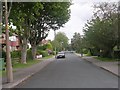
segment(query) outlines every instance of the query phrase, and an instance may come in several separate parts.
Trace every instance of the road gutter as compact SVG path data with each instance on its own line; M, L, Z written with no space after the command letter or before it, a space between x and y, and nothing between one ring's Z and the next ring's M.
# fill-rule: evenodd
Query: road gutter
M95 63L86 59L81 57L79 54L75 53L76 55L90 63L91 63L96 66L101 68L102 69L103 69L113 74L113 75L117 75L115 76L120 77L119 72L118 73L118 74L115 73L108 69L103 67L103 66L98 65Z
M19 84L26 80L41 70L53 61L54 61L53 57L49 59L47 59L48 61L43 64L44 60L42 62L40 62L42 65L40 66L39 70L36 71L33 71L33 72L25 76L22 77L13 81L12 83L7 83L2 85L2 88L13 88ZM53 60L50 60L50 59L53 59ZM23 73L24 74L25 72ZM50 61L49 60L50 60Z

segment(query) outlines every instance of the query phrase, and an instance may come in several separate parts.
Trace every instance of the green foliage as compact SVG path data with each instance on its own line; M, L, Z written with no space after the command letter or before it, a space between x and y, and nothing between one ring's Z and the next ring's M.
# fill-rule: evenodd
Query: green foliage
M68 38L65 33L61 32L58 32L55 38L56 39L52 41L52 46L55 47L56 47L57 51L61 51L65 49L65 51L68 46Z
M11 57L14 58L20 58L21 56L21 51L12 51L11 53Z
M39 50L53 50L53 47L51 43L48 43L44 45L40 45L36 48Z
M6 53L2 48L2 58L4 58L6 62L6 54Z
M33 60L29 59L27 63L27 64L15 63L13 66L13 68L17 69L22 68L26 68L31 66L32 65L36 64L40 62L40 60Z
M73 38L71 40L71 45L72 49L79 53L82 53L83 52L82 48L83 49L82 37L81 37L80 33L74 33Z
M119 41L118 36L119 35L118 32L118 19L117 14L118 16L117 8L116 4L112 3L101 3L97 5L94 7L98 10L94 13L94 18L92 20L88 21L86 25L85 26L84 31L85 35L85 39L87 42L89 46L89 50L90 48L93 55L96 53L96 55L101 54L100 56L105 57L112 57L113 49L115 45L119 45L118 44L117 42ZM100 54L100 50L102 51ZM93 49L94 47L94 51Z
M47 2L41 2L41 3L43 7L43 9L41 10L39 10L40 15L37 19L36 17L36 21L32 23L32 28L31 33L30 31L31 37L30 36L29 40L31 44L32 45L36 44L37 46L40 42L41 41L47 37L50 30L51 29L56 30L63 26L69 19L70 17L70 11L69 6L70 8L70 2L66 2L62 3L63 2L56 2L58 3L54 2L51 3Z
M46 49L45 45L40 45L36 48L39 50L46 50Z
M48 56L48 52L47 51L37 50L37 54L40 55L42 55L44 57Z
M91 56L91 52L89 51L88 50L87 56Z
M83 49L83 53L86 54L88 53L88 49Z
M40 42L48 36L48 33L50 29L51 29L55 30L60 28L61 27L69 20L70 16L70 8L69 8L71 4L70 2L52 2L53 3L45 2L13 2L12 4L12 8L10 14L9 21L13 23L13 25L17 26L17 28L16 30L12 30L12 32L16 33L20 38L21 46L22 46L26 46L22 44L28 44L25 42L29 40L31 46L35 46L39 45ZM51 49L53 49L52 48L49 44L47 47ZM22 48L24 47L20 47Z
M24 47L27 46L27 42L31 35L30 36L31 26L34 21L36 21L36 17L37 19L39 15L40 17L40 13L39 10L43 8L41 3L39 2L12 2L12 6L9 18L9 22L11 23L12 22L17 28L16 30L12 30L12 32L16 33L19 37L21 46L21 49L24 49L24 51L22 54L21 52L22 56L21 54L21 58L25 57L24 58L25 60L21 60L22 63L26 62L26 58L25 54L24 56L23 54L28 49Z
M51 43L49 43L45 45L46 47L46 49L52 50L53 48Z

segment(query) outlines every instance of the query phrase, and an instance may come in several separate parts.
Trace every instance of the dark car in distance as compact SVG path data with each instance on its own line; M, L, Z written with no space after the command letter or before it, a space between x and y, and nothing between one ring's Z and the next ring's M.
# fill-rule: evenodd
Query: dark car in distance
M65 58L65 53L63 52L58 52L58 54L56 56L57 60L59 58Z

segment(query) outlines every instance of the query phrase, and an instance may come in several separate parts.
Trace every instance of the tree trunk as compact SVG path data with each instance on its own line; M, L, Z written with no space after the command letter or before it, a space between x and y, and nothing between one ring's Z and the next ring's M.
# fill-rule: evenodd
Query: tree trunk
M5 29L6 35L6 67L7 81L8 83L13 82L13 71L11 58L10 49L9 35L8 24L8 18L7 5L7 0L5 0L5 25L6 31Z
M36 59L36 52L37 50L36 45L33 45L32 48L32 58L33 60Z
M25 38L24 37L23 42L21 49L21 63L26 64L26 60L27 52L27 39Z

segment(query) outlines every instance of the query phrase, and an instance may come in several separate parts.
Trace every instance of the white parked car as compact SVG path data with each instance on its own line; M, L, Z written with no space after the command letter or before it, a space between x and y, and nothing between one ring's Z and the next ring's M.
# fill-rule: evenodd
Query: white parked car
M58 52L58 55L57 53L56 58L65 58L65 53L63 52Z

